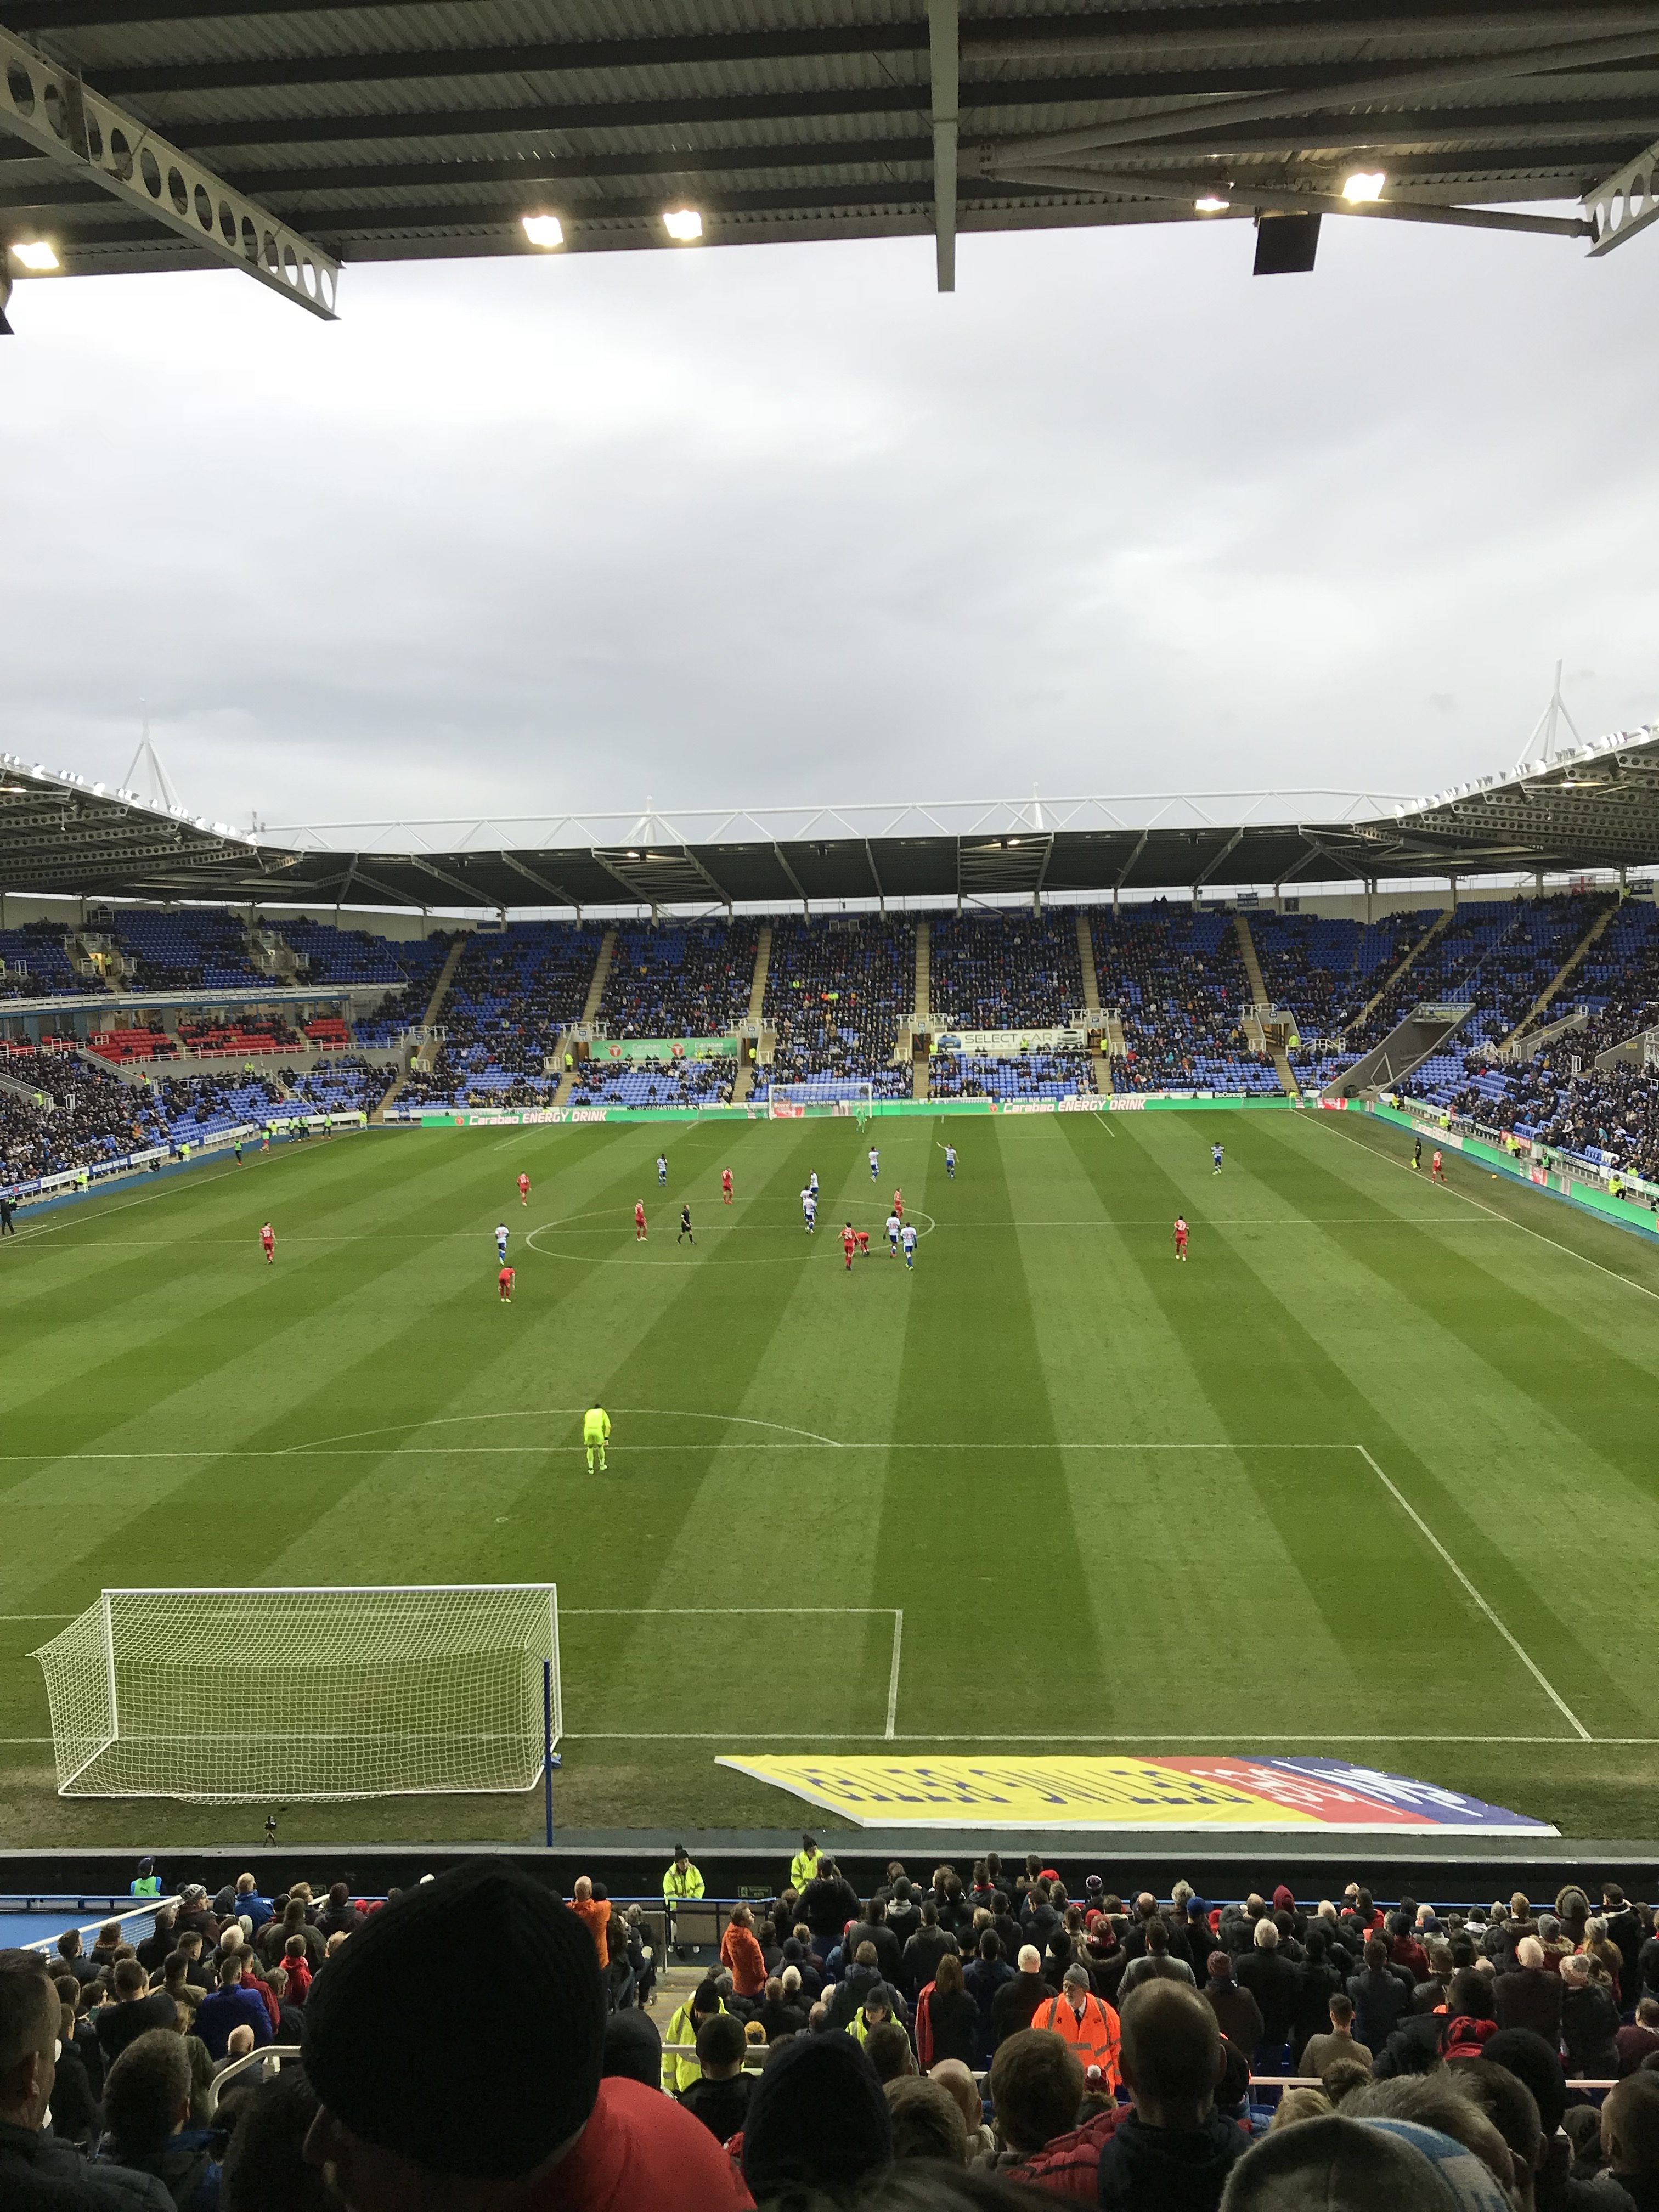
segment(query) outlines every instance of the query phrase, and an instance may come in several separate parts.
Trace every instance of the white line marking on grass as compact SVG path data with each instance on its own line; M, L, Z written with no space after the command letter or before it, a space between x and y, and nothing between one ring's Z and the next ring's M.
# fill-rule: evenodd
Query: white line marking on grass
M1583 1741L1591 1741L1591 1735L1522 1644L1467 1576L1442 1542L1363 1444L1352 1446L1401 1508L1437 1553L1477 1607L1494 1627Z
M21 1613L0 1614L0 1622L33 1622L58 1620L71 1620L76 1618L75 1614L64 1613Z
M1488 1216L1532 1237L1651 1298L1659 1299L1659 1291L1522 1223L1448 1183L1442 1186L1449 1194ZM1413 1172L1405 1162L1392 1160L1342 1127L1336 1131L1364 1149L1370 1156L1406 1172ZM1337 1127L1336 1117L1331 1117L1333 1128Z
M715 1617L763 1615L821 1615L844 1616L887 1614L895 1609L878 1607L560 1607L561 1617L653 1617L673 1616Z
M896 1719L900 1674L903 1615L902 1609L895 1608L893 1635L884 1733L886 1740L894 1740L896 1735Z
M309 1452L325 1450L379 1436L404 1434L415 1429L514 1419L579 1418L586 1409L542 1407L431 1418L428 1421L396 1424L284 1448L276 1455L303 1455ZM687 1420L708 1420L769 1430L805 1439L814 1444L840 1449L838 1441L812 1431L753 1417L678 1409L617 1407L617 1416L626 1419L655 1418ZM723 1448L717 1446L642 1447L659 1449ZM574 1447L550 1447L505 1448L510 1450L574 1449ZM499 1447L431 1447L434 1449L502 1449Z
M1512 1747L1578 1747L1578 1740L1569 1735L1496 1737L1485 1735L1429 1735L1328 1734L1291 1727L1273 1733L1224 1731L1202 1735L1158 1734L1060 1735L1029 1735L981 1733L976 1735L902 1734L888 1738L868 1732L833 1733L814 1732L809 1735L768 1735L744 1737L734 1731L566 1731L566 1741L738 1741L752 1746L811 1746L825 1741L945 1745L1043 1747L1061 1744L1222 1745L1233 1753L1253 1745L1280 1749L1286 1740L1317 1741L1320 1745L1449 1745L1498 1744ZM1595 1739L1595 1744L1645 1747L1659 1746L1659 1738ZM48 1741L52 1739L0 1739L9 1741Z

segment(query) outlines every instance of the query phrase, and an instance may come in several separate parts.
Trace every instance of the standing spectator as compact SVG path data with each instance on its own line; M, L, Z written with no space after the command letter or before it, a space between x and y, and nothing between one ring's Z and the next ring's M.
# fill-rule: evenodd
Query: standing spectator
M635 2081L602 2075L606 2012L592 1938L556 1897L503 1863L479 1858L419 1886L375 1915L332 1961L309 1998L305 2066L320 2104L307 2139L307 2154L354 2212L408 2212L411 2206L472 2201L569 2206L649 2205L654 2212L715 2212L746 2203L730 2162L692 2116ZM429 1978L433 1959L444 1960L444 2005L409 2002Z
M1360 2040L1376 2052L1386 2044L1400 2016L1409 2009L1409 1996L1401 1979L1388 1971L1388 1948L1379 1938L1370 1937L1365 1942L1363 1969L1348 1981L1346 1991L1354 2006L1356 2032Z
M1195 1978L1187 1960L1171 1955L1170 1928L1162 1915L1154 1911L1139 1932L1144 1948L1139 1956L1131 1955L1118 1985L1119 2002L1126 2001L1129 1994L1146 1982L1160 1978L1178 1981L1189 1987L1195 1987ZM1133 1930L1125 1948L1135 1939Z
M901 1872L895 1879L891 1895L884 1900L887 1925L899 1948L901 1957L911 1939L922 1924L919 1903L915 1897L909 1879Z
M587 1929L602 1970L609 1965L609 1951L606 1933L611 1908L608 1900L597 1899L592 1879L585 1875L577 1878L574 1886L573 1911Z
M220 2188L220 2212L337 2212L326 2197L320 2172L303 2162L303 2145L316 2110L316 2099L302 2068L293 2065L240 2100L235 2127L223 2157Z
M859 1899L832 1860L826 1856L821 1859L817 1875L801 1895L801 1916L819 1948L820 1955L827 1959L829 1948L840 1940L849 1922L858 1919Z
M1218 1949L1209 1954L1208 1976L1203 1994L1215 2013L1220 2031L1231 2044L1248 2056L1255 2052L1263 2038L1262 2015L1256 1997L1235 1978L1231 1954Z
M800 1985L798 1970L791 1966L782 1977L770 1977L765 1984L763 2002L757 2017L764 2032L769 2044L805 2030L806 2014L793 1999L799 1993ZM793 1977L792 1990L789 1978Z
M1604 1883L1601 1887L1602 1908L1608 1939L1618 1948L1621 1960L1619 1997L1622 2009L1633 2009L1641 1993L1637 1960L1649 1933L1645 1912L1626 1899L1621 1887L1617 1883Z
M258 1893L255 1876L250 1872L245 1872L237 1878L234 1910L239 1917L246 1917L251 1923L250 1934L256 1936L263 1926L274 1917L274 1909L271 1900Z
M765 1989L767 1978L763 1953L755 1933L752 1912L748 1904L740 1902L733 1906L720 1946L720 1961L732 1974L735 1996L743 1999L759 1998Z
M110 2069L104 2097L105 2132L98 2149L96 2164L129 2168L155 2176L165 2186L178 2212L217 2212L221 2170L214 2154L212 2131L191 2125L191 2083L190 2062L181 2039L166 2029L153 2029L130 2044Z
M151 1933L136 1946L136 1954L139 1961L151 1975L155 1974L175 1948L176 1934L175 1923L176 1908L170 1903L157 1907ZM79 1931L69 1931L74 1941L76 1957L80 1954ZM61 1952L67 1937L60 1939L59 1948Z
M1650 2056L1659 2050L1659 2000L1643 1998L1636 2006L1634 2024L1620 2027L1616 2039L1620 2059L1620 2074L1623 2077L1637 2071Z
M934 1979L919 1992L915 2021L918 2058L924 2070L931 2072L944 2061L954 2061L971 2069L979 2063L979 2011L975 1998L966 1989L961 1957L951 1952L940 1959Z
M243 1983L241 1961L237 1955L226 1956L220 1967L218 1990L204 2000L198 2009L196 2032L216 2061L225 2057L231 2032L236 2026L246 2026L252 2034L254 2048L262 2047L274 2040L269 2010L257 1988Z
M1332 2063L1344 2059L1358 2060L1369 2069L1374 2058L1371 2050L1355 2037L1352 2028L1355 2009L1352 2001L1344 1994L1332 1996L1328 2006L1329 2033L1310 2037L1297 2062L1297 2071L1322 2077Z
M1014 1976L998 1990L993 2000L991 2019L994 2047L999 2047L1010 2034L1030 2027L1032 2016L1039 2006L1047 2003L1051 1993L1041 1973L1041 1956L1034 1946L1027 1943L1018 1953Z
M304 1936L296 1934L288 1939L283 1957L283 1967L288 1978L289 1996L295 2005L303 2007L313 1978Z
M1030 2025L1057 2035L1074 2051L1085 2076L1091 2068L1098 2068L1106 2093L1115 2096L1120 2083L1120 2033L1117 2012L1091 1993L1088 1970L1079 1963L1066 1968L1060 1993L1036 2008Z
M752 2084L741 2069L747 2045L742 2023L730 2014L720 2013L704 2021L697 2034L697 2060L701 2075L681 2096L680 2102L721 2144L744 2128Z
M1017 2164L1040 2153L1054 2139L1075 2129L1085 2074L1078 2052L1043 2029L1023 2029L1012 2033L1000 2045L991 2069L989 2083L997 2133L1004 2149L996 2162L1000 2168Z
M1516 1967L1510 1972L1498 1973L1493 1984L1494 2014L1500 2028L1526 2028L1541 2036L1553 2047L1559 2040L1564 1987L1558 1970L1546 1963L1542 1944L1536 1936L1524 1936L1515 1946Z
M980 1936L976 1956L963 1972L964 1986L976 2005L978 2014L977 2044L974 2063L980 2067L988 2066L996 2040L994 2014L994 2002L1001 1989L1014 1978L1014 1971L1003 1958L1001 1941L993 1928L987 1927Z
M1590 1961L1581 1954L1564 1958L1559 1970L1562 1984L1561 2035L1569 2078L1607 2078L1619 2074L1619 2057L1616 2037L1620 2021L1616 2003L1607 1986L1592 1982Z
M726 2010L719 1991L712 1982L705 1979L671 2015L662 2059L662 2088L670 2094L681 2095L700 2075L699 2062L694 2055L680 2055L667 2046L696 2045L703 2023Z
M768 2064L751 2094L743 2136L743 2176L757 2203L787 2192L842 2191L884 2170L891 2160L891 2111L866 2052L849 2036L833 2034L799 2039L783 2046Z
M101 1968L84 1955L79 1929L71 1929L64 1932L58 1940L59 1969L73 1976L78 1984L85 1985L98 1981ZM143 1958L143 1947L139 1948L140 1962L153 1972L161 1961L159 1954L153 1962ZM146 1938L147 1944L153 1943L155 1938Z
M54 2086L61 2004L40 1954L0 1950L0 2202L9 2212L174 2212L166 2187L153 2177L112 2166L99 2170L95 2179L82 2152L46 2129Z
M337 1881L330 1888L326 1902L318 1913L315 1924L325 1939L337 1934L353 1934L362 1925L362 1917L352 1905L347 1883Z
M281 1967L272 1967L267 1971L264 1986L276 2008L276 2019L273 2024L276 2042L286 2045L299 2045L303 2036L303 2018L301 2011L289 2000L287 1972Z
M173 2027L178 2008L165 1991L149 1992L146 1972L135 1958L120 1960L114 1968L111 1982L116 2002L101 2008L94 2018L99 2043L107 2068L136 2038L151 2029Z
M892 2127L892 2155L896 2164L921 2159L959 2171L967 2165L970 2139L963 2112L949 2089L939 2081L902 2073L884 2084Z
M1264 1916L1255 1922L1252 1951L1240 1960L1237 1969L1237 1982L1255 1996L1263 2018L1262 2033L1254 2063L1260 2070L1276 2070L1281 2064L1294 2022L1301 1989L1301 1972L1280 1950L1280 1933L1274 1919Z
M872 1944L876 1951L878 1965L884 1980L896 1985L902 1977L902 1951L894 1933L886 1924L884 1906L878 1897L868 1901L864 1916L847 1932L846 1944L855 1954L866 1941Z
M935 1976L939 1962L946 1954L958 1952L957 1936L939 1925L937 1903L929 1898L921 1907L921 1925L903 1946L902 1985L913 2000Z

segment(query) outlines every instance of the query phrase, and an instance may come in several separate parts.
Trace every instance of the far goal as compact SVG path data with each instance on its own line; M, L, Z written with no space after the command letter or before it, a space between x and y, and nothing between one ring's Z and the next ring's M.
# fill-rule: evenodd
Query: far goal
M768 1114L769 1118L796 1118L829 1114L865 1119L871 1111L874 1086L869 1079L840 1079L814 1082L770 1084L768 1092Z
M515 1585L111 1589L34 1654L45 1674L60 1796L172 1797L201 1802L340 1800L397 1794L526 1791L536 1786L562 1733L556 1586Z

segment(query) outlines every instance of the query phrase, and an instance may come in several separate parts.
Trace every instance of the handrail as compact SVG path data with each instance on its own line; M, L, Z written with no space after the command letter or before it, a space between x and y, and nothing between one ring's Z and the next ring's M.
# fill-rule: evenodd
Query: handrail
M280 2072L283 2063L288 2059L300 2060L301 2045L270 2044L223 2066L207 2086L207 2108L209 2118L216 2112L223 2090L241 2074L269 2061L274 2062L274 2070Z

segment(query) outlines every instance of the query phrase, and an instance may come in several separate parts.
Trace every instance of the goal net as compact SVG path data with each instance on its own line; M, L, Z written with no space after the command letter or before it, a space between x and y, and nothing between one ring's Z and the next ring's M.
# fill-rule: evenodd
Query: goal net
M865 1119L870 1112L873 1094L873 1084L868 1079L841 1079L811 1082L769 1085L768 1094L769 1118L797 1118L810 1115L830 1114Z
M173 1797L205 1802L345 1799L395 1794L520 1791L534 1787L562 1731L556 1588L552 1584L291 1589L111 1589L34 1654L45 1674L60 1796Z

